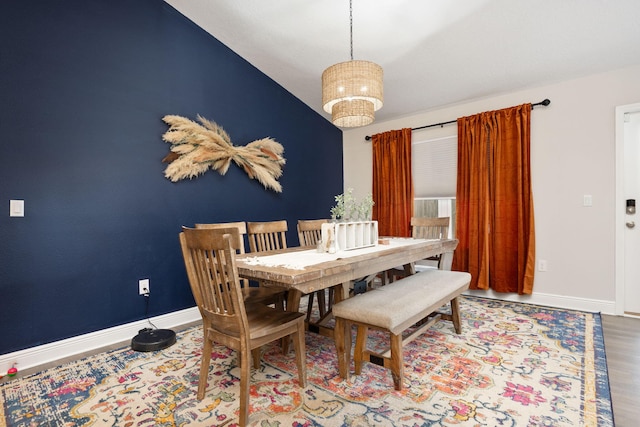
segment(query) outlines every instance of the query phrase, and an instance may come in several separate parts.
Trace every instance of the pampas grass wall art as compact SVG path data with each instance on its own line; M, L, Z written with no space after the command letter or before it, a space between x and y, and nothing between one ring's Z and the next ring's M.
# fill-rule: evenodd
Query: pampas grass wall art
M234 146L228 134L217 124L198 115L198 123L183 117L175 115L165 115L162 120L169 125L169 129L163 136L163 140L171 144L170 152L162 161L169 164L165 170L165 177L174 182L187 178L191 179L204 173L210 168L218 171L221 175L225 175L232 161L245 171L251 179L256 179L266 188L279 193L283 190L277 179L282 175L282 168L286 161L282 155L284 151L283 146L271 138L263 138L252 142L244 146Z

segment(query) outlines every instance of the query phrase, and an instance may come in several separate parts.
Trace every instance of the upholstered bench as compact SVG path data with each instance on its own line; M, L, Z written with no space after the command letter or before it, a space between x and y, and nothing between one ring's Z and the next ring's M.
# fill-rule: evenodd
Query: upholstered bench
M363 361L375 363L391 370L395 389L401 391L404 373L403 364L403 346L420 335L435 322L441 319L452 321L456 332L461 334L461 329L458 296L468 288L471 278L470 273L440 270L427 270L412 275L392 283L342 301L333 306L333 312L336 322L334 332L340 376L344 379L349 379L351 344L351 325L357 325L356 347L354 351L355 373L360 374ZM390 350L380 354L369 351L366 347L368 328L373 328L390 332ZM420 322L418 328L403 340L403 331ZM448 302L451 306L451 314L436 311Z

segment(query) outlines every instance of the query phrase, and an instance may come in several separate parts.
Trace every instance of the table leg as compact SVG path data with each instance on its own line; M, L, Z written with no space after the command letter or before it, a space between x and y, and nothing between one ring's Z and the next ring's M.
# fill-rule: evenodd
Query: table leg
M438 268L442 270L451 270L452 263L453 257L453 252L445 252L440 255L440 259L439 263Z
M286 310L292 312L298 312L300 305L300 301L302 294L301 292L295 289L289 289L287 293L288 294ZM291 341L291 336L286 337L282 338L282 344L283 354L287 354L289 350L289 346Z
M328 324L334 317L330 308L316 323L310 322L307 323L307 329L311 332L317 333L324 336L330 337L334 337L334 327L329 326ZM346 282L332 287L335 303L337 303L349 297L349 289L352 282Z
M412 275L416 273L415 264L415 263L404 264L404 271L406 276L408 276Z
M335 291L334 293L335 303L345 300L350 297L349 296L349 290L351 285L353 285L353 281L349 281L351 282L346 282L341 284L334 287Z
M287 311L296 312L300 311L299 310L300 305L300 301L302 294L301 292L295 289L290 289L289 291L288 289L287 307Z

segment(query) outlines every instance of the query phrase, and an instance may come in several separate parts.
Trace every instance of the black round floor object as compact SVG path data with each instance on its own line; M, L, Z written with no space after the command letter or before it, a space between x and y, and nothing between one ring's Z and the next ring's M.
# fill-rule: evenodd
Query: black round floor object
M176 342L176 335L173 330L165 329L154 329L146 328L139 331L139 333L131 340L131 348L135 351L145 352L161 350L171 346Z

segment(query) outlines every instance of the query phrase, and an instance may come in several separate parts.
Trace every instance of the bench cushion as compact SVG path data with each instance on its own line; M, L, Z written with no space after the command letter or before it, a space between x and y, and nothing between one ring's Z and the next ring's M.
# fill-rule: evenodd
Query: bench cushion
M388 330L392 333L397 335L426 316L462 293L468 288L471 278L470 273L444 270L426 270L392 283L342 301L333 306L333 315L352 321L360 322Z

